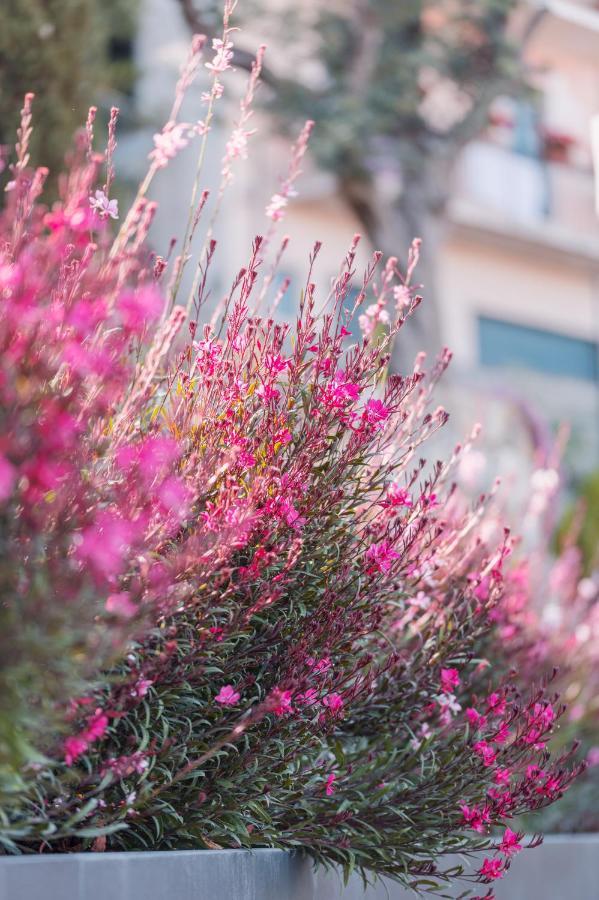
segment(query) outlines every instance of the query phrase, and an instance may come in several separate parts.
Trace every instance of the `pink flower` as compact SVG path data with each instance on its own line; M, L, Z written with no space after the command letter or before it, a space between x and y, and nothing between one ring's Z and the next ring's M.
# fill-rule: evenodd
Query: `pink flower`
M382 428L384 422L390 417L390 410L383 402L377 399L370 399L366 404L363 415L363 417L369 424L373 425L377 428Z
M189 137L193 132L192 126L186 123L179 123L175 124L169 124L164 128L162 132L154 134L153 138L154 142L154 148L148 156L153 161L158 168L163 168L167 166L168 162L176 156L178 152L186 147L189 141Z
M136 683L131 691L131 696L139 698L143 698L147 694L149 689L153 683L153 679L146 679L140 678Z
M237 462L244 468L251 468L256 465L256 457L251 453L247 451L242 451L237 458Z
M129 619L136 615L138 608L131 600L128 592L124 591L110 595L107 599L105 605L106 611L123 619Z
M440 505L440 501L435 493L430 493L426 494L423 492L420 497L420 502L422 506L426 509L432 509L437 507Z
M509 785L510 781L510 772L508 768L504 768L498 767L495 771L494 776L494 780L496 784L503 785Z
M507 723L502 723L497 731L492 735L490 739L494 742L499 744L503 744L507 742L511 736Z
M135 291L127 290L122 293L117 301L117 307L122 317L124 326L134 333L141 334L147 325L157 320L162 312L164 304L163 298L157 288L153 286L145 286Z
M594 767L599 765L599 746L594 746L589 749L586 758L586 762L589 767Z
M233 58L233 43L229 41L224 42L220 39L213 39L212 46L215 51L215 55L211 63L205 63L205 67L215 75L222 74L232 66L230 64Z
M444 693L453 693L455 688L460 685L460 677L457 669L453 668L441 669L441 686Z
M491 767L497 758L497 753L484 739L474 744L473 748L475 752L481 759L485 767Z
M273 690L270 696L270 704L273 712L279 717L292 712L293 708L291 702L292 692L289 690L282 691L278 688Z
M88 746L88 742L82 736L69 737L64 740L65 762L67 766L71 766L76 759L84 753Z
M482 729L486 723L487 719L486 716L479 714L475 708L471 707L466 710L466 716L470 725L473 729L478 730Z
M323 698L322 703L330 712L331 714L335 715L339 714L343 707L344 703L342 697L337 693L333 692Z
M86 740L90 743L100 738L105 734L108 724L108 718L104 711L100 708L97 708L92 716L88 720L87 727L82 736Z
M475 831L479 833L484 833L490 821L490 811L486 806L481 809L476 806L469 807L467 804L461 804L460 807L463 818L463 822Z
M413 500L408 490L392 482L388 489L383 505L391 507L397 507L402 506L410 509L413 505Z
M510 857L516 854L522 850L522 846L519 842L521 838L521 835L512 831L509 827L507 827L500 845L498 849L508 857Z
M373 564L380 572L387 573L390 571L393 560L399 558L400 554L395 551L387 540L380 541L382 542L372 544L369 548L366 554L367 561Z
M4 456L0 454L0 503L6 500L11 496L16 477L16 471L14 467Z
M265 210L266 216L276 222L283 219L285 209L289 201L279 193L275 193L271 199Z
M99 511L95 523L84 530L77 548L77 555L81 561L89 563L93 568L98 576L110 580L121 572L125 557L130 548L133 535L133 529L130 523L119 518L113 513L106 511Z
M270 384L261 384L256 391L257 396L261 398L264 403L277 402L280 397L280 392Z
M484 860L482 867L478 870L478 874L482 876L484 879L495 880L502 878L505 872L505 868L503 862L499 859L487 859Z
M295 696L295 700L296 704L304 705L309 706L313 706L317 702L318 694L317 690L313 688L310 688L305 691Z
M506 700L497 693L492 693L487 700L487 713L496 716L500 716L504 715L506 708Z
M102 218L110 217L115 220L118 219L118 201L115 199L109 200L103 190L95 190L95 197L90 197L90 207Z
M326 780L325 791L326 796L331 796L334 792L334 783L336 779L336 774L332 773L328 775Z
M308 657L306 660L306 664L311 668L312 668L315 674L322 674L327 672L331 667L331 661L329 657L324 657L318 661L312 657Z
M279 505L279 510L281 515L290 527L297 530L306 523L307 519L305 517L301 516L291 501L287 498L283 499Z
M157 490L156 495L162 506L166 510L176 518L178 522L182 522L188 517L190 510L192 495L191 491L183 480L175 476L170 476L164 480Z
M232 685L227 685L221 688L214 701L224 706L231 706L237 704L240 698L240 693L235 690Z

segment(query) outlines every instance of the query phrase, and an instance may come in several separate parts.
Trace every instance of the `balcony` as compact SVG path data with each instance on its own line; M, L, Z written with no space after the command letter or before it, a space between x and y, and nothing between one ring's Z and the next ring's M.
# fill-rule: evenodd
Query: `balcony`
M594 206L594 184L592 171L564 162L551 161L520 153L482 138L465 147L457 166L450 215L454 222L501 233L517 235L520 240L529 240L534 243L545 243L557 249L596 257L599 253L599 224Z

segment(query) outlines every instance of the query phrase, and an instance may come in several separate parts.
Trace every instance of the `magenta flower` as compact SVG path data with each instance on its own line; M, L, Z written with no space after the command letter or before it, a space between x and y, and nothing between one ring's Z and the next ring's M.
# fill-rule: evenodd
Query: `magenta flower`
M498 849L508 857L515 855L522 850L522 846L520 842L522 835L512 831L509 827L507 827Z
M334 792L334 783L336 780L336 776L333 772L327 776L325 787L325 792L326 796L331 796Z
M457 688L460 684L460 677L457 669L453 668L441 669L441 686L444 693L453 693L455 688Z
M88 746L88 742L80 736L66 738L64 742L65 762L67 766L71 766L76 759L84 753Z
M272 711L278 716L282 716L292 712L293 708L291 703L292 693L290 690L281 691L280 689L276 688L271 693L269 700Z
M235 691L232 685L227 685L223 687L215 697L216 702L224 706L231 706L237 704L241 696L239 692Z
M485 767L489 767L493 765L497 757L497 753L486 740L481 740L474 744L473 748L475 752L481 759Z
M6 500L11 496L16 477L16 471L14 467L4 456L0 455L0 503Z
M125 327L135 334L140 334L148 324L156 321L162 313L164 301L159 291L151 285L142 289L135 291L128 290L122 293L117 302L117 307L122 317Z
M385 421L390 417L390 410L383 402L377 399L370 399L366 404L363 415L364 419L370 424L378 428L382 428Z
M482 866L477 873L483 877L484 879L495 880L502 878L505 873L504 863L499 859L488 859L487 857L484 861Z
M372 544L369 548L366 554L366 559L371 563L381 572L388 573L390 570L394 559L399 558L400 554L394 550L388 540L384 540L380 542Z
M337 693L334 692L329 694L323 698L322 703L329 711L332 715L336 715L340 713L344 705L343 697Z
M402 507L411 508L413 505L413 501L410 493L407 489L403 488L393 482L389 487L385 498L383 502L383 506L394 507Z
M474 730L478 730L482 729L485 725L487 721L487 717L478 713L476 709L472 707L466 709L466 716L470 725Z

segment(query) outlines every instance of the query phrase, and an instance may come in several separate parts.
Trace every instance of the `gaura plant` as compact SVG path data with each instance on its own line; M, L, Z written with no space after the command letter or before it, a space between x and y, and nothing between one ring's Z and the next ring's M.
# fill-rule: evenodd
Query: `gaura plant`
M566 753L552 759L545 747L562 709L543 683L522 695L516 683L498 681L477 655L501 598L511 539L487 547L479 531L486 500L461 510L452 485L452 472L464 448L427 468L419 448L448 418L432 404L433 388L451 359L446 350L427 372L422 355L408 375L388 371L392 343L421 300L413 281L419 242L413 244L406 269L376 253L362 276L355 274L356 236L326 297L319 297L313 279L321 244L312 249L295 323L275 322L274 310L288 284L275 289L274 272L287 243L275 237L307 150L310 122L293 148L289 172L265 211L269 224L208 322L203 323L216 247L211 226L238 159L245 156L263 49L258 55L222 165L222 180L213 201L201 184L206 142L232 59L231 1L226 3L223 35L204 64L205 39L196 37L179 82L171 118L155 139L147 175L122 225L112 191L116 112L112 114L106 153L93 150L93 110L69 160L58 203L48 210L41 201L44 170L27 165L32 97L27 97L1 223L0 494L2 525L0 845L5 853L119 849L274 847L304 850L321 862L394 878L421 891L443 895L444 885L463 877L468 895L502 876L525 840L507 824L513 817L549 804L563 793L578 772ZM199 163L179 255L172 263L148 250L147 231L157 208L146 197L152 178L191 140L200 140ZM182 96L203 67L209 71L203 122L179 122ZM188 300L180 304L184 270L203 219L209 217ZM447 854L484 854L470 869L442 860ZM351 322L360 317L364 339L351 343ZM358 298L348 306L351 287L358 284Z

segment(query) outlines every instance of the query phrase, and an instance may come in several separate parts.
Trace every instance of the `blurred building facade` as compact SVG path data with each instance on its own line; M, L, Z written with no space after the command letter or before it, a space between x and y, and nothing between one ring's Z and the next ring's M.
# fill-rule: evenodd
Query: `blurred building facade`
M455 351L449 399L458 432L474 419L482 419L505 467L513 469L532 434L532 444L542 443L545 426L565 422L572 428L569 456L573 470L583 473L599 466L599 222L596 209L590 123L599 113L599 3L547 0L542 5L523 1L514 26L535 17L525 52L538 97L519 101L502 98L493 105L485 131L464 149L457 164L437 267L441 340ZM298 290L289 292L278 311L280 318L292 317L314 240L325 241L317 276L324 291L360 224L338 195L333 176L316 170L308 159L300 185L300 195L290 206L283 229L292 239L281 268ZM173 0L143 0L136 54L140 74L136 95L140 129L126 139L123 158L134 176L156 130L168 115L173 86L190 37ZM239 168L230 203L225 205L219 228L228 248L221 255L220 286L228 284L247 254L255 230L261 227L259 216L285 170L288 148L263 122L250 153L250 161ZM187 197L195 166L194 152L185 151L157 183L155 195L162 207L153 240L161 253L187 217ZM206 180L218 182L220 140L214 139ZM370 248L363 246L361 262L365 264Z

